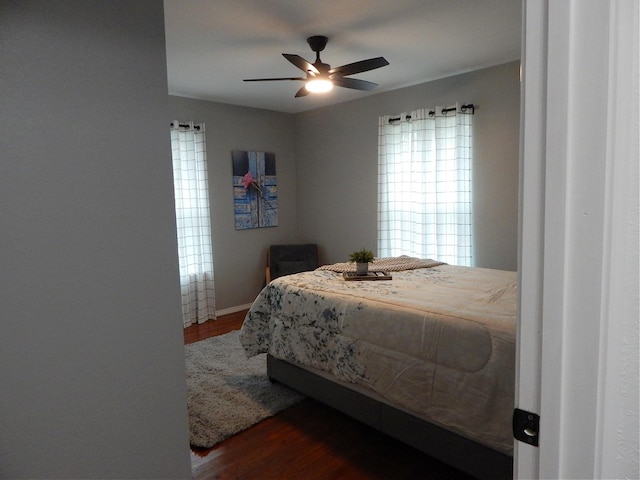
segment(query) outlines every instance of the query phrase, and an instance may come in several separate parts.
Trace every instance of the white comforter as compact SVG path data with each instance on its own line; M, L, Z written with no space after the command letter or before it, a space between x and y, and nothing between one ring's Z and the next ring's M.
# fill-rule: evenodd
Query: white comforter
M376 392L392 403L416 415L499 451L512 453L511 415L513 408L517 279L514 272L445 265L393 273L391 281L345 281L339 273L319 270L278 278L265 287L249 310L241 332L241 341L248 356L268 352L277 358L329 372L340 380L354 383Z

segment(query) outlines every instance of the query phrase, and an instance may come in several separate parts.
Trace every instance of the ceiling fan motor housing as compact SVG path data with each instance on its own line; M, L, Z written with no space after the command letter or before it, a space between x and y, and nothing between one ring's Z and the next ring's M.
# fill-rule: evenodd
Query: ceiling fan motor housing
M326 46L328 41L328 37L324 36L312 36L307 38L307 41L312 51L317 52L323 51Z

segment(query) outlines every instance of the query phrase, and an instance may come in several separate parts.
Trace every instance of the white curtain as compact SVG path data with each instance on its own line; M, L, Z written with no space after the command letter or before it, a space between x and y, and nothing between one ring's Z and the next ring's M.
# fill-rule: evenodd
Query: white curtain
M202 323L210 319L215 319L215 300L213 263L208 186L205 133L204 124L182 123L175 121L171 124L171 138L177 230L182 304L182 317L184 327L197 323Z
M420 109L407 114L379 117L378 170L378 255L382 257L406 255L437 260L452 264L470 266L472 262L471 187L472 106L464 106L465 112L458 105L448 108Z

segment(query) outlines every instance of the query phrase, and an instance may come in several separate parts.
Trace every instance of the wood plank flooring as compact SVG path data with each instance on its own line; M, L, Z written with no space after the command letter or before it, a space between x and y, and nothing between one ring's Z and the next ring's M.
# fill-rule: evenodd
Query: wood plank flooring
M194 480L217 479L259 480L292 479L310 480L341 479L381 479L467 480L471 477L373 429L311 399L307 399L231 438L209 449L192 448L192 471ZM243 311L187 328L184 333L185 344L194 342L240 328L247 311Z

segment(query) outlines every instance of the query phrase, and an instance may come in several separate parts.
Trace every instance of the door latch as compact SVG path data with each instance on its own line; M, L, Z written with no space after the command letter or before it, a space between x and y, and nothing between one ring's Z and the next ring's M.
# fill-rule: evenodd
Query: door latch
M539 446L539 422L540 418L537 414L516 408L513 414L513 435L518 440L533 446Z

